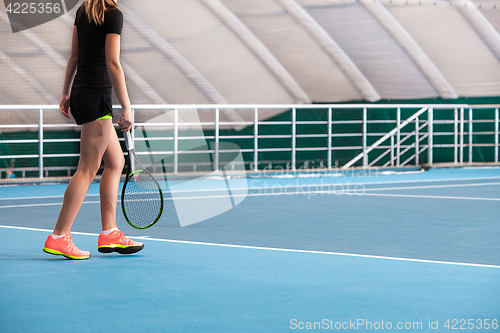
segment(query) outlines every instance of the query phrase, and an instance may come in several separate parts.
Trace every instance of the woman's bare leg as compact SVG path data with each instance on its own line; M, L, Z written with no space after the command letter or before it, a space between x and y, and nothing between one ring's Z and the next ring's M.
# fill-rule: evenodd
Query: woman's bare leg
M55 235L66 235L70 230L80 208L86 196L88 189L100 166L102 158L109 144L111 134L111 130L115 132L110 119L106 120L99 120L84 124L83 123L81 135L81 145L80 158L77 171L72 178L65 192L63 204L58 220L53 233ZM110 126L104 122L108 122L112 125Z
M110 132L109 144L103 156L105 165L104 171L101 178L100 185L101 218L102 222L102 230L108 230L117 227L116 222L116 209L119 184L125 161L121 147L116 132L114 129ZM111 120L109 121L113 127Z

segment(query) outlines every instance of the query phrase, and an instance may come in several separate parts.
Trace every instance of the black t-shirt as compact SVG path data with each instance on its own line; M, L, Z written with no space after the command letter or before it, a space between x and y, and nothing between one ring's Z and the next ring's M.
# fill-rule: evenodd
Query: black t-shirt
M96 25L93 21L89 22L84 2L78 9L76 14L75 25L77 28L78 36L79 52L77 72L73 84L73 88L111 88L112 86L107 70L105 50L106 35L112 33L117 34L121 34L123 23L123 15L120 10L112 7L108 7L105 13L104 23L101 25Z

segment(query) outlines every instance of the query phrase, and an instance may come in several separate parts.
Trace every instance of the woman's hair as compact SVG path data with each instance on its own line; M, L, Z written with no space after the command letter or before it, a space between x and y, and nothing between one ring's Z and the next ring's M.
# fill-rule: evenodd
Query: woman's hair
M93 21L96 25L100 25L104 23L105 12L106 10L106 5L116 8L118 8L117 4L115 0L86 0L86 12L90 22Z

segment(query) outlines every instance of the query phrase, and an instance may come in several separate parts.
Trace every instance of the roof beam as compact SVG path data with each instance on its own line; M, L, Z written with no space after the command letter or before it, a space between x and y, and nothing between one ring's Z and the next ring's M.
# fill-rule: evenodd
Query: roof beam
M156 104L167 104L167 101L161 97L151 85L126 62L122 58L120 61L127 76L141 91L145 95L152 101Z
M5 62L14 71L26 81L31 88L35 91L49 104L58 104L59 102L48 90L44 88L42 84L35 78L21 67L13 60L6 54L0 50L0 62Z
M18 32L39 48L59 66L65 68L67 64L67 60L56 50L36 34L28 29ZM130 79L138 86L141 91L155 103L166 104L166 101L135 71L125 61L121 60L121 62ZM64 15L63 20L65 23L73 25L73 21L69 15ZM8 22L8 16L4 13L0 13L0 18L7 22Z
M145 95L154 103L161 104L168 104L149 83L139 74L125 61L122 58L120 61L127 76L141 91ZM64 15L63 17L65 21L69 24L73 25L73 19L68 15ZM63 61L63 67L67 66L66 65L66 60L61 57L59 53L54 50L59 56Z
M120 9L127 14L126 19L138 33L151 43L161 54L172 62L191 82L194 86L200 90L211 103L216 104L230 104L215 87L191 63L164 38L132 11L123 5L120 5ZM223 113L232 121L237 122L245 121L238 113L233 110L224 109Z
M204 94L211 103L216 104L229 104L228 102L212 84L178 51L164 38L131 10L121 4L120 9L126 13L126 19L136 31L152 44L161 54L172 62L193 84L197 88ZM244 120L237 112L225 109L223 112L231 121L238 122L243 122Z
M14 104L12 100L1 91L0 92L0 101L6 101L1 103L5 104Z
M442 98L449 99L454 99L459 97L451 85L437 67L414 39L379 0L363 0L360 1L376 20L387 30L414 62L432 85L435 88Z
M28 116L25 111L21 109L17 109L16 111L15 109L15 115L22 119L22 121L26 124L35 124L35 121L31 120ZM7 96L1 91L0 92L0 101L4 101L2 102L0 102L1 103L8 105L11 105L16 104Z
M294 0L278 0L291 16L292 16L306 29L311 36L323 49L329 56L340 68L357 89L364 99L373 102L381 99L380 95L345 52L308 12Z
M40 82L29 73L22 68L10 57L7 54L0 50L0 62L5 62L17 73L39 94L44 98L47 103L52 104L58 104L59 102L54 95L51 94L48 90L44 88ZM8 24L10 24L6 13L0 11L0 19L1 19ZM25 30L21 32L23 35L32 33ZM45 53L45 49L39 45L36 46L40 47Z
M481 12L475 5L471 0L450 0L451 4L455 6L474 29L482 39L484 42L500 62L500 34L495 28Z
M234 14L223 4L218 0L199 0L212 12L243 42L272 73L278 80L292 97L296 103L310 103L311 101L306 93L292 76L273 54L238 17Z
M133 12L129 9L121 4L120 9L126 13L126 19L136 31L153 45L161 53L175 65L213 104L229 104L225 99L217 90L194 66L163 37Z

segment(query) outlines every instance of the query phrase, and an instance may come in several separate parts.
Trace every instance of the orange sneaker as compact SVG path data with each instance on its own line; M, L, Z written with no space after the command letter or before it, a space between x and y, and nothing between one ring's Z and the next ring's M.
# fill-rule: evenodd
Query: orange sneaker
M71 233L68 234L60 238L56 239L51 235L49 235L45 243L43 250L44 252L55 255L61 255L67 258L72 259L88 259L90 256L90 252L86 251L82 251L75 246L72 240Z
M106 253L117 252L121 254L132 254L138 252L144 248L144 243L136 242L124 236L123 231L115 230L108 235L101 233L98 240L98 251L102 253Z

